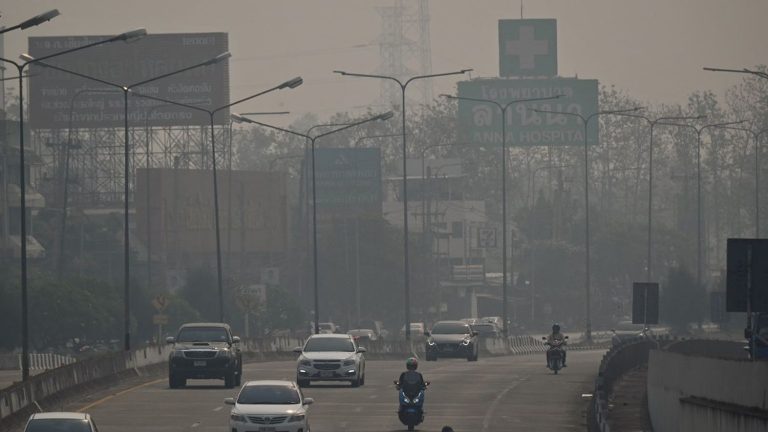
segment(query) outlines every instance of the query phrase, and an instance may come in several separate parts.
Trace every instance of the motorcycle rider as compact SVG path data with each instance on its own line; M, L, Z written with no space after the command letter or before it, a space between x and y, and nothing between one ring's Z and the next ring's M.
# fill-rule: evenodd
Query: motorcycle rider
M406 394L410 397L417 394L420 391L425 389L427 384L425 382L422 374L416 370L418 367L418 359L411 357L406 360L406 371L402 372L397 383L397 389L404 389Z
M550 345L555 342L558 342L562 344L565 342L565 337L560 331L561 329L559 323L554 323L552 327L552 333L547 336L547 340L546 344ZM566 353L565 349L561 349L562 351L563 359L562 357L563 362L562 366L567 368L566 361ZM548 349L546 353L547 367L549 366L549 357L550 353Z

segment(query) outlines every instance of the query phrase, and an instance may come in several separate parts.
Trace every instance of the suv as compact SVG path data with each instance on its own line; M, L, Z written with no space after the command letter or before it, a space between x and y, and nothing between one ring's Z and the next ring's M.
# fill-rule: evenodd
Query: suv
M308 387L312 381L350 381L353 388L365 384L365 359L363 355L367 349L357 346L353 337L346 334L316 334L309 337L304 346L295 348L294 352L300 354L297 364L297 382L300 387Z
M426 332L427 339L425 350L425 356L427 361L434 361L441 357L462 357L467 359L467 361L477 361L478 356L477 333L469 325L462 321L440 321L434 324L431 332Z
M188 323L181 326L176 338L168 337L165 342L175 345L169 359L169 388L185 387L187 379L223 379L226 388L232 388L240 385L242 374L242 355L239 345L240 339L236 336L232 336L230 326L222 323Z

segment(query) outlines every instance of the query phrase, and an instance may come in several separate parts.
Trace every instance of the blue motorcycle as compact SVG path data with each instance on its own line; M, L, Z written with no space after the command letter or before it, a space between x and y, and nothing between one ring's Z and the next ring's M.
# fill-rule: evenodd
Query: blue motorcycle
M400 385L399 381L393 381L399 392L399 405L398 416L401 423L408 427L408 431L413 431L417 425L423 422L424 418L424 413L423 408L424 402L425 388L416 389L412 388L406 388ZM425 382L427 387L430 383Z

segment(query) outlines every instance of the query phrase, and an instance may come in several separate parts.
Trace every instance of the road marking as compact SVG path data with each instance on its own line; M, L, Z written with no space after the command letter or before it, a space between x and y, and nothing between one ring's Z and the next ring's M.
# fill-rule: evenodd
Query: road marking
M191 428L196 428L201 424L198 422L193 423L190 427Z
M84 412L109 400L113 398L133 391L138 389L162 382L167 379L163 378L135 386L108 396L104 397L85 406L79 409L77 412Z
M215 408L212 410L215 412L217 412L223 409L223 406L220 406Z
M496 408L501 400L508 392L512 390L520 384L522 381L521 379L505 389L496 397L487 410L483 420L483 424L482 431L487 431L490 423L491 417Z

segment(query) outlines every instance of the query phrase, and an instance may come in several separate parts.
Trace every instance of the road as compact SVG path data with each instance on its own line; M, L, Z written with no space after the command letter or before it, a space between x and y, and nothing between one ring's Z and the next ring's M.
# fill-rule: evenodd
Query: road
M581 397L582 393L591 393L602 351L574 352L568 354L568 367L559 375L553 375L544 365L543 355L482 358L476 363L444 359L437 362L420 362L420 369L431 383L426 396L426 421L417 429L423 431L439 431L445 425L451 425L457 432L528 431L585 431L584 411L588 402ZM112 389L107 393L90 396L87 401L63 408L70 410L84 409L93 415L101 432L221 432L227 428L229 407L223 404L223 398L236 395L236 390L223 389L221 381L189 381L193 385L184 389L170 390L163 379L124 389ZM385 432L405 430L396 417L396 393L392 383L404 368L404 361L369 361L367 365L366 385L356 389L343 385L315 385L305 390L305 395L316 399L310 410L312 432L367 431ZM245 379L294 379L295 363L291 361L246 364L244 371Z

